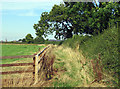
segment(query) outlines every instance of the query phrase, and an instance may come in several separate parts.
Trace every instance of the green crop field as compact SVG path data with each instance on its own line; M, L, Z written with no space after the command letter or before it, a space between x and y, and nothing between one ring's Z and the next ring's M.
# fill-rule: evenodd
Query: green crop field
M39 48L42 49L46 46L34 45L21 45L7 44L4 44L0 45L1 47L2 45L2 56L12 56L25 55L31 55L39 51ZM1 63L3 64L12 62L18 60L22 60L26 58L17 58L15 59L2 59L2 62Z

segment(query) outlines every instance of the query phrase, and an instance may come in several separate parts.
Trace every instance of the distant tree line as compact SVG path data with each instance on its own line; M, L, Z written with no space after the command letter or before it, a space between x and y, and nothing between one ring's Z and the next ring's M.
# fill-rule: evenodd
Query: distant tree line
M25 37L25 38L17 40L20 42L26 43L30 44L31 43L37 43L35 44L40 43L44 43L45 40L44 39L41 35L41 37L36 36L38 37L34 38L33 38L31 34L27 34Z
M33 38L31 34L28 34L24 37L26 38L20 39L16 42L11 41L13 42L11 43L21 43L34 44L59 44L63 41L61 40L50 40L46 39L46 40L41 36L42 37L37 36L36 38Z

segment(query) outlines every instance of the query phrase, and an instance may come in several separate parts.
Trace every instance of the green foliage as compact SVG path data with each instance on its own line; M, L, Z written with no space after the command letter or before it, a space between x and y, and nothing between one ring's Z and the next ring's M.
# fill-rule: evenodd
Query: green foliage
M68 39L62 43L64 44L62 45L68 46L74 49L75 49L78 44L79 46L89 39L90 38L92 37L90 36L85 36L73 35L73 37Z
M40 21L38 21L38 24L34 24L33 28L35 29L36 33L36 34L38 37L45 36L46 37L48 33L48 30L47 29L49 28L48 19L48 12L44 12L41 14Z
M29 43L33 43L33 38L31 34L27 34L25 38L26 42Z
M25 37L24 39L23 37L22 42L26 42Z
M43 37L36 37L34 40L35 45L36 43L40 43L38 44L42 43L43 44L45 40L44 39Z
M55 38L58 39L63 39L70 38L75 34L81 33L85 33L95 35L101 33L110 25L109 23L110 19L111 21L112 19L115 24L118 20L119 16L119 9L120 5L117 3L112 3L106 2L108 3L102 2L100 2L100 6L98 8L96 5L96 8L92 2L85 2L87 3L81 2L63 2L66 4L54 5L53 7L50 12L51 13L45 12L44 11L41 15L41 18L39 22L38 20L38 24L34 24L34 26L33 26L36 31L36 35L39 36L45 35L43 36L47 37L46 36L55 32Z
M44 44L49 44L58 45L62 44L63 41L53 41L45 40Z
M115 28L113 28L109 29L110 30L104 32L104 33L99 35L95 37L93 37L87 41L83 43L85 44L81 45L80 44L80 49L83 51L84 55L88 57L89 59L93 59L98 58L98 54L102 55L101 56L101 59L103 63L105 69L107 69L111 71L116 71L114 72L118 73L118 71L120 72L120 70L119 70L117 70L119 66L118 57L118 46L119 48L118 41L118 35L117 31L119 31Z
M98 54L100 54L101 59L104 70L104 72L109 73L115 78L119 77L116 75L119 74L120 74L120 68L119 70L120 65L119 56L119 50L118 50L120 47L118 43L118 28L114 27L110 28L103 32L105 33L103 33L92 37L93 36L88 37L84 36L80 36L74 35L72 39L69 39L64 42L63 41L63 45L69 46L70 47L74 49L75 49L78 44L79 46L79 50L82 50L84 56L88 59L93 59L93 60L98 58ZM114 82L118 83L117 81Z
M22 41L22 39L17 40L20 41Z

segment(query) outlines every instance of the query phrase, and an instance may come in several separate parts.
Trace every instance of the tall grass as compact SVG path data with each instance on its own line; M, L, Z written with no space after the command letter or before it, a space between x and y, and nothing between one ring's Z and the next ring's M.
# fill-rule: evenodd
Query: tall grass
M76 86L83 87L88 87L90 83L90 81L91 83L93 79L92 75L91 77L89 76L93 74L91 74L89 67L90 68L92 67L87 63L85 58L82 56L80 52L75 51L68 47L65 47L65 48L61 46L54 49L54 54L56 55L56 59L54 64L54 68L57 69L57 75L55 77L55 81L53 82L53 86L56 87L78 87ZM86 65L85 64L87 65L83 68L82 66Z
M102 63L104 71L104 73L106 73L112 75L113 78L114 76L114 81L113 81L115 85L118 84L118 76L120 73L120 68L119 70L120 65L119 58L119 52L118 48L120 48L120 45L118 43L118 29L115 27L111 28L110 28L103 32L103 33L96 36L89 36L91 37L85 36L75 36L71 39L69 39L64 42L63 43L64 46L68 46L74 49L79 48L77 49L82 50L82 53L87 59L92 60L98 59L98 55L100 55L100 56Z
M111 84L106 84L106 81L109 81L110 82L109 78L113 79L112 78L111 76L107 76L107 77L102 74L103 73L101 68L102 68L99 62L98 62L94 64L95 61L91 62L92 61L86 58L86 57L82 55L82 51L74 50L72 48L63 46L59 46L54 49L54 54L56 55L56 59L54 65L54 67L57 71L55 78L54 76L53 86L56 87L107 87L107 86L111 87L113 86L112 82Z

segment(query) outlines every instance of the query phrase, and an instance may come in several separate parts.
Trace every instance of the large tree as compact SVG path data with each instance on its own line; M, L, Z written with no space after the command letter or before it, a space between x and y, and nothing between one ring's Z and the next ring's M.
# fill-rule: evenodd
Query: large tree
M49 14L47 12L43 12L41 16L40 21L38 21L38 24L34 24L34 26L33 26L36 31L36 35L40 36L43 35L46 37L47 35L52 33L54 32L56 33L55 36L56 39L61 39L61 38L63 39L72 37L72 32L73 30L71 25L68 19L67 14L67 8L63 5L65 4L62 4L58 5L54 5L52 9Z
M68 13L69 16L68 17L70 18L72 25L73 23L74 28L74 32L75 34L82 33L92 34L93 35L103 32L104 29L107 29L109 21L112 19L118 18L118 14L120 7L119 3L106 2L102 2L101 1L100 6L96 6L92 3L88 2L82 3L83 2L79 3L81 2L74 3L76 2L71 2L69 3L67 2L65 3L68 8L69 8Z
M45 36L46 37L49 32L48 28L49 30L49 25L51 25L47 22L49 22L49 17L48 12L44 12L41 14L40 21L39 20L37 24L34 24L33 28L35 29L36 33L36 34L38 37Z
M64 4L56 5L54 5L50 12L43 12L41 15L40 22L39 20L37 24L34 24L34 28L36 31L36 35L40 37L40 36L44 35L45 37L50 34L54 32L55 32L55 38L57 39L61 39L71 38L73 35L74 34L84 33L94 35L103 32L103 30L107 28L108 26L109 21L112 19L117 20L117 19L119 15L119 10L120 6L119 3L111 3L107 2L107 3L104 2L100 3L99 7L94 5L92 2L64 2Z

